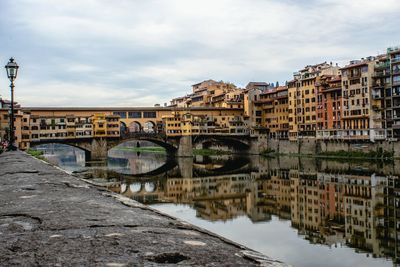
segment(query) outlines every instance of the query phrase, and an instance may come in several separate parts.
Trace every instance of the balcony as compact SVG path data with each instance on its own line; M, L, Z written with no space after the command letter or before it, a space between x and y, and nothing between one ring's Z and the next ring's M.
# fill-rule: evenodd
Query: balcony
M372 98L375 99L379 99L383 97L379 94L372 94Z
M400 129L400 122L395 122L397 123L392 124L392 128L395 129Z
M392 71L392 75L399 75L400 73L400 69L393 69Z
M384 62L376 64L374 68L376 69L374 70L381 70L390 68L390 66L389 62Z
M351 79L357 79L361 78L361 72L357 72L359 73L356 73L348 75L348 79L350 80Z
M383 83L377 82L373 81L375 82L372 82L372 88L384 88L385 84Z
M378 71L374 72L373 77L377 78L380 77L390 76L390 71L388 70L386 71Z
M400 102L398 102L394 101L393 104L393 106L391 107L395 108L399 108L400 106ZM397 100L398 100L398 99L397 98Z
M378 121L382 121L383 120L381 115L373 115L372 118L373 120Z
M381 107L377 105L373 105L372 108L374 111L380 111L381 109Z
M396 58L391 58L391 63L395 63L400 62L400 57L394 57Z

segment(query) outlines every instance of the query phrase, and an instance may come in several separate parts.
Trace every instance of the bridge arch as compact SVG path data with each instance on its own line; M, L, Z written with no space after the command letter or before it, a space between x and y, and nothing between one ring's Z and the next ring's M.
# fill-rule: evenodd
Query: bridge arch
M156 123L150 120L144 123L143 130L146 133L155 133L156 131Z
M201 144L205 145L218 144L225 145L229 147L231 147L238 151L242 151L249 150L250 146L248 142L244 138L246 137L238 137L220 136L216 135L214 136L210 136L204 135L206 136L197 136L193 138L193 145Z
M121 121L120 124L120 133L123 134L127 133L128 129L126 124L125 123Z
M64 140L59 140L61 141L55 140L46 140L48 141L32 142L30 143L30 147L34 148L35 147L42 145L53 144L59 144L76 148L82 150L85 154L85 161L87 161L91 159L91 150L90 150L86 147L84 143L80 144L81 143L73 143L67 142Z
M131 183L129 187L131 192L133 193L137 193L141 191L142 189L142 184L139 182L133 182L135 183Z
M156 184L153 182L146 182L145 185L145 190L147 193L151 193L155 191L156 189Z
M131 141L148 141L157 145L164 148L168 154L175 154L177 150L177 147L165 141L161 138L157 137L153 134L137 133L138 134L133 134L129 136L127 136L123 139L116 142L110 143L108 149L111 149L123 143Z
M141 122L135 121L134 121L130 123L129 126L129 131L130 133L134 133L141 132L142 131L142 127L140 123Z
M120 187L120 192L121 194L126 193L126 192L128 188L127 184L123 183L122 183Z

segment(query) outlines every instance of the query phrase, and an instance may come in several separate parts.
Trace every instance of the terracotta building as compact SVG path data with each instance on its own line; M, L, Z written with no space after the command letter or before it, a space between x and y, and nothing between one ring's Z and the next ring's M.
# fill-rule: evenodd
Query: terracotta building
M317 138L340 138L339 134L342 126L341 123L341 115L342 111L341 104L342 99L341 80L341 76L323 75L320 79L318 83L316 83L317 97Z

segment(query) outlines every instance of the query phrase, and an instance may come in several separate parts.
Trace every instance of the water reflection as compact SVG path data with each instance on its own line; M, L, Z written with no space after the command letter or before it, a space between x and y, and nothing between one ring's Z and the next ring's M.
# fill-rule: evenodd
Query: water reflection
M204 157L169 159L164 156L130 153L112 154L105 166L97 168L91 167L85 177L103 178L104 185L111 190L214 231L267 254L297 266L387 266L398 263L398 243L400 239L400 184L399 180L400 168L397 162L385 165L381 162L343 162L290 157L283 157L276 159L267 159L259 157L242 158L225 156L216 158ZM278 251L279 244L283 245Z

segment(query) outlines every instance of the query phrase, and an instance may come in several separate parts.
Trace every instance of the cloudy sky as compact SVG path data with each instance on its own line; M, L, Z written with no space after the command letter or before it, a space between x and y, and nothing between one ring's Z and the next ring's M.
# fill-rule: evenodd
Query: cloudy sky
M290 79L293 72L308 64L330 61L344 64L349 60L385 52L386 47L400 44L400 0L201 0L120 0L116 1L102 0L16 0L12 1L0 1L0 64L5 65L12 55L21 67L16 84L16 100L27 106L151 106L157 103L161 104L189 92L191 84L210 78L232 82L239 86L244 86L250 81L283 82ZM8 81L4 70L0 78L0 95L9 98Z

